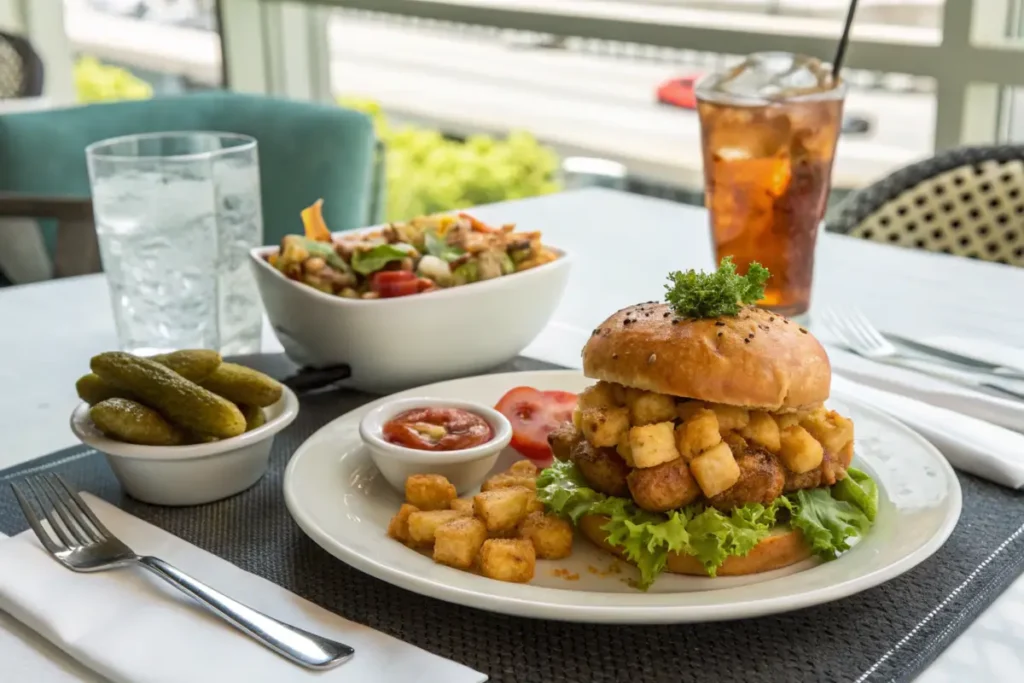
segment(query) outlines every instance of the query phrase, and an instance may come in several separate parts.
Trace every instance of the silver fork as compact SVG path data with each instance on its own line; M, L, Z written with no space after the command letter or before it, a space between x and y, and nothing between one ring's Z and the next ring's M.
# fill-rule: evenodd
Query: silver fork
M970 380L938 372L930 372L911 361L917 360L938 361L902 353L877 330L863 314L855 310L846 315L840 315L830 308L823 312L821 320L824 326L842 345L855 354L877 362L900 366L935 376L947 381L975 389L986 389L1024 401L1024 393L993 383L980 380ZM965 370L971 369L957 364L940 362L944 367Z
M155 557L138 555L106 529L78 494L59 475L25 477L23 486L12 482L13 492L29 524L43 546L56 560L69 569L79 572L94 572L139 564L191 597L215 614L270 649L298 664L311 669L328 669L347 661L355 654L351 647L286 624L239 603ZM43 526L42 519L47 521L50 531ZM40 511L36 512L32 499Z

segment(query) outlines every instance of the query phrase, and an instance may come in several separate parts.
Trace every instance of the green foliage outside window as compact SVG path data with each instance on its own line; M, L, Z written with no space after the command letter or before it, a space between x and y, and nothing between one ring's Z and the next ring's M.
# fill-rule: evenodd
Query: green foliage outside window
M378 135L386 147L387 193L385 215L388 221L408 219L415 216L556 192L562 187L558 179L559 160L557 155L526 132L513 132L503 138L475 134L462 141L447 139L438 131L410 125L394 126L389 123L377 102L340 97L338 104L365 112L372 117ZM151 98L153 94L152 86L126 69L104 63L91 56L81 56L74 66L74 77L78 100L83 103Z
M83 56L77 60L74 66L74 78L78 101L84 103L125 100L147 99L153 96L153 90L149 83L137 77L127 69L103 63L91 56Z
M415 216L555 192L561 188L558 178L559 160L557 155L527 132L513 132L503 139L482 135L469 136L464 142L445 138L437 131L409 125L391 126L376 102L349 98L339 98L339 104L365 112L373 118L378 135L386 146L387 196L385 218L390 221L407 219Z

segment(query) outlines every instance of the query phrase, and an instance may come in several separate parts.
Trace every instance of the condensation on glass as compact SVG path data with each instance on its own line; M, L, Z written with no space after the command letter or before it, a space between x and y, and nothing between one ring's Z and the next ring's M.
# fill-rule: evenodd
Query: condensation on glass
M184 348L211 348L229 354L257 352L260 348L262 308L249 265L248 250L262 243L262 219L257 141L247 136L221 133L187 132L125 136L95 143L86 149L101 256L108 282L120 345L124 350L145 354Z
M809 307L816 238L829 193L831 170L842 117L845 84L833 82L830 70L816 59L783 53L756 53L734 68L705 78L697 86L698 108L701 124L706 200L718 259L731 255L743 273L751 261L758 261L771 271L763 306L787 315L803 314Z

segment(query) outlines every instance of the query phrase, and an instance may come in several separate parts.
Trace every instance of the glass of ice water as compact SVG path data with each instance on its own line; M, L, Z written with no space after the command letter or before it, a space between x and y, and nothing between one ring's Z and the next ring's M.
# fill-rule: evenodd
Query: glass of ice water
M120 346L125 350L145 355L183 348L212 348L227 354L259 352L263 311L248 263L248 251L262 242L262 221L257 142L249 136L215 132L170 132L120 137L95 143L86 149L101 259L108 280Z

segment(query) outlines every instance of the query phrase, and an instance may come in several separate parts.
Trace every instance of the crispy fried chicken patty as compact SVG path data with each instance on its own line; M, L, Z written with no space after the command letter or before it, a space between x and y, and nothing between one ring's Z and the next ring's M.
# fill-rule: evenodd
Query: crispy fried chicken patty
M649 468L630 468L614 449L593 447L571 423L567 423L548 436L555 458L574 461L592 488L607 495L632 498L640 508L655 512L662 512L682 507L702 500L702 493L684 457ZM734 433L725 433L724 439L732 451L740 470L740 478L733 486L705 501L723 512L750 503L770 504L778 496L797 490L833 485L845 476L851 453L835 454L825 451L822 464L808 472L798 474L788 471L777 457L763 448L750 444Z
M787 471L784 491L788 492L825 486L831 486L844 477L849 463L844 464L840 457L828 451L824 451L822 462L819 466L805 473L797 474Z
M550 447L551 447L554 458L561 461L566 461L570 459L572 449L583 439L582 433L576 428L572 422L564 422L549 434L547 438Z
M701 489L691 473L687 461L682 458L676 459L654 467L632 470L627 477L628 486L634 500L641 509L657 512L662 512L685 506L696 501L702 494Z
M750 503L769 504L782 494L786 478L785 469L776 457L762 449L749 447L746 451L734 454L740 470L740 478L733 486L709 499L711 505L724 511Z
M592 488L607 495L621 497L629 497L630 491L626 481L631 469L613 448L596 448L585 440L581 440L572 448L571 458Z

